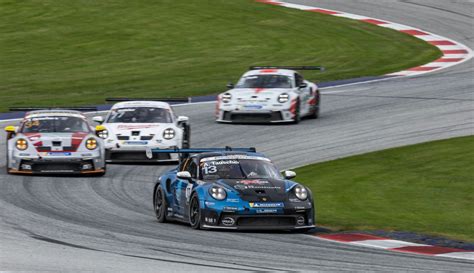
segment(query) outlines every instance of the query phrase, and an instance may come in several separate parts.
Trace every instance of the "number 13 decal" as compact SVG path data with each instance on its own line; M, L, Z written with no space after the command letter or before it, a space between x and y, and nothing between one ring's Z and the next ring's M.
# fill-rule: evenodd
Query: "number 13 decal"
M206 174L213 174L217 172L217 167L215 166L206 166L203 168L204 174L208 175Z

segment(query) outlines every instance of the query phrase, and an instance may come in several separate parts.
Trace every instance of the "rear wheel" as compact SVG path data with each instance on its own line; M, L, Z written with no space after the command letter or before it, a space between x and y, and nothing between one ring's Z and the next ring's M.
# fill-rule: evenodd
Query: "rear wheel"
M200 229L201 227L201 212L199 204L199 200L197 195L198 194L194 193L191 199L190 205L189 208L189 220L190 224L193 229Z
M167 213L168 207L164 193L160 183L160 185L158 185L155 191L154 202L154 208L156 217L158 221L158 222L162 223L167 222L166 213Z
M315 96L316 103L317 104L313 106L314 108L313 110L312 108L312 112L309 116L309 118L313 119L317 119L319 117L320 107L320 96L318 92Z

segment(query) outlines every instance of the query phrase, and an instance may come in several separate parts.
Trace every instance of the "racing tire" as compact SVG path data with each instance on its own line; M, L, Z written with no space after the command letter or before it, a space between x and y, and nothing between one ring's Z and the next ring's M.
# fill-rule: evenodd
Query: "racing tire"
M158 185L155 191L154 202L154 207L155 215L159 223L163 223L167 222L167 218L166 216L168 208L168 204L167 204L163 189L161 185L162 184Z
M294 124L298 124L299 123L301 119L300 112L300 102L299 98L296 102L295 112L295 116L293 121L292 123Z
M191 129L190 125L186 124L183 128L183 137L182 148L185 149L189 149L191 146Z
M315 100L316 98L317 104L315 106L314 112L312 112L309 116L310 119L317 119L319 117L320 109L320 97L319 93L315 95Z
M192 228L197 230L202 228L201 227L201 211L199 203L199 199L196 193L195 192L192 196L189 207L189 222Z

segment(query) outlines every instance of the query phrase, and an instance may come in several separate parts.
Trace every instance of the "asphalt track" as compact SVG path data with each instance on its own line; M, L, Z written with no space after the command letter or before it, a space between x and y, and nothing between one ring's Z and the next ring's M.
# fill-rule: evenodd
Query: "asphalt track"
M151 202L153 182L159 174L170 166L110 165L108 174L102 178L8 176L4 172L5 159L0 157L0 270L54 271L58 270L105 271L219 272L234 271L266 272L321 271L473 271L474 263L470 261L398 253L322 241L305 234L283 233L255 233L195 231L184 225L176 224L158 224L154 219ZM207 104L177 107L178 113L191 116L194 146L255 146L268 155L282 168L286 168L386 148L444 138L474 134L474 101L473 64L471 60L458 66L420 77L396 79L324 90L322 116L317 120L306 120L296 126L283 125L273 126L223 125L213 123L214 104ZM473 48L473 3L462 1L290 1L374 17L413 26L456 40ZM5 154L5 146L2 140L0 154Z

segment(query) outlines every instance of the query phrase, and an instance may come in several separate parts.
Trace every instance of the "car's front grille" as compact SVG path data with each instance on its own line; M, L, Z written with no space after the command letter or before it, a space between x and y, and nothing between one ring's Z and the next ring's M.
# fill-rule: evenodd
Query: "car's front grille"
M245 227L258 226L293 226L296 224L295 217L288 216L288 217L265 216L253 217L248 217L242 216L238 218L237 222L237 226Z
M129 136L127 136L117 135L117 139L120 140L129 140Z
M61 162L51 161L37 161L23 160L20 165L21 170L30 170L36 173L76 173L80 172L84 170L89 170L93 169L93 160L71 161L65 161ZM88 169L83 169L83 165L87 165Z
M151 136L142 136L141 135L140 140L151 140L153 137L153 135L149 135Z
M223 119L226 120L240 122L262 122L279 121L283 119L280 112L255 113L234 113L225 111Z

